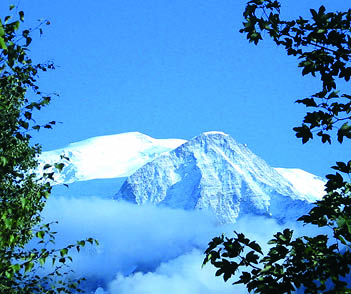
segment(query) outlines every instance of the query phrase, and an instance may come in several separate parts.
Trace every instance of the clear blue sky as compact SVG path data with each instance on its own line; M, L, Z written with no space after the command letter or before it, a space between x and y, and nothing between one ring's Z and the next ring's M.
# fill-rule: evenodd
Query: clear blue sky
M337 160L347 159L350 144L341 146L337 143L331 148L318 142L304 145L294 136L293 127L299 125L305 111L304 106L296 105L294 101L318 90L317 81L301 76L296 59L287 56L282 48L277 48L268 38L257 47L248 43L245 36L238 32L243 21L242 14L246 2L242 0L220 1L181 0L177 1L156 0L144 1L137 0L34 1L22 0L18 7L25 12L26 23L30 25L39 18L48 18L52 24L44 27L44 36L35 38L31 52L37 61L53 60L57 66L56 70L40 77L40 83L44 91L57 92L61 95L46 109L39 114L39 122L55 120L61 122L53 131L44 131L33 137L47 150L63 147L69 143L95 136L134 131L138 131L156 138L178 138L189 139L205 131L214 130L224 131L242 143L246 143L250 149L274 167L298 167L321 176L331 171L329 167ZM308 15L309 7L318 7L323 2L327 8L340 10L348 8L346 1L291 1L282 1L284 15ZM6 6L3 2L0 6L4 12Z

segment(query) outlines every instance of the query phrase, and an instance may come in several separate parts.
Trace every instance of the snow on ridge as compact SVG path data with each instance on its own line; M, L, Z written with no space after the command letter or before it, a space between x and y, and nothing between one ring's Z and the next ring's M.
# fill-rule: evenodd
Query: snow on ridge
M208 136L204 133L196 137L179 147L143 166L125 181L119 192L115 195L115 199L130 201L139 205L148 204L167 206L172 208L209 210L215 213L220 223L235 222L237 218L248 213L260 215L270 215L282 222L288 219L295 219L309 210L312 195L305 195L298 192L288 180L242 144L238 144L234 139L227 135L216 132L214 136Z
M138 132L130 132L113 135L95 137L85 140L73 143L63 148L45 152L40 155L39 160L41 164L41 169L47 163L51 164L60 161L60 155L68 156L70 160L64 169L62 174L58 174L56 180L57 184L94 179L126 177L130 175L143 165L165 152L172 150L187 141L180 139L156 139Z
M72 143L61 149L80 149L86 147L92 148L99 147L103 144L105 149L108 145L106 144L122 144L122 146L128 146L132 148L139 147L141 143L145 144L152 143L156 143L165 146L173 147L174 148L185 142L185 140L179 139L155 139L147 135L143 134L139 132L128 132L124 133L116 134L111 135L99 136L94 137L84 140ZM132 146L133 143L138 143L138 146ZM111 145L110 145L110 147L116 147Z
M70 144L63 148L45 152L42 153L39 158L41 170L46 163L52 164L61 160L59 155L64 155L71 158L61 174L55 174L56 180L56 184L69 183L94 179L126 177L131 175L138 169L147 163L153 160L160 155L172 150L187 142L186 140L178 139L155 139L139 132L129 132L125 133L103 136L98 136ZM276 168L275 170L287 181L308 201L313 202L324 195L324 180L300 169L296 169ZM219 131L208 131L201 134L198 138L210 137L215 136L214 138L220 137L231 138L229 135ZM246 149L240 148L241 152L248 152ZM235 165L238 173L242 170Z
M321 199L325 194L324 188L325 182L322 178L307 172L301 169L293 168L275 168L276 171L291 183L296 190L305 196L307 200L314 201L317 199Z
M229 136L229 135L223 132L219 131L209 131L201 133L204 135L215 135L217 134L225 136Z

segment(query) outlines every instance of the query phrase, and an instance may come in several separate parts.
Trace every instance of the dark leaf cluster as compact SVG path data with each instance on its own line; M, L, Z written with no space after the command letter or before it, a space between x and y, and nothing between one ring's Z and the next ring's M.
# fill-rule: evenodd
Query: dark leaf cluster
M349 81L351 76L351 66L350 62L351 54L351 9L345 12L327 12L325 7L321 6L318 10L310 9L311 17L307 19L300 17L296 19L287 21L280 18L280 10L281 6L278 1L266 0L262 1L249 1L244 13L245 22L240 32L245 33L249 41L257 44L266 32L278 46L283 46L288 55L296 56L299 60L298 66L302 69L302 75L318 76L321 81L321 90L307 98L299 99L296 102L317 110L307 113L302 126L294 129L298 138L304 143L312 139L314 133L321 138L322 142L331 143L330 131L335 129L337 133L337 139L341 144L345 137L351 139L351 130L342 122L350 119L351 100L347 93L339 93L342 87L338 85Z
M293 293L298 289L303 289L304 293L315 294L319 293L338 294L350 293L351 265L351 161L347 162L337 162L332 168L338 172L326 176L325 195L307 214L297 220L316 227L316 235L310 236L293 237L293 231L289 229L277 233L269 243L269 251L265 255L258 244L235 232L235 238L216 237L209 243L204 264L209 262L218 269L216 275L223 275L225 281L235 275L234 284L244 284L250 292L265 294ZM347 93L340 93L340 86L349 82L351 75L351 9L345 12L327 12L325 6L310 10L311 17L307 19L300 17L293 20L281 20L280 15L281 4L277 1L269 0L253 0L248 2L244 14L245 20L241 32L246 34L249 41L258 44L265 32L279 46L283 46L288 55L296 56L299 60L298 66L302 69L302 75L311 75L321 80L321 90L307 98L299 99L295 101L313 110L306 113L301 126L294 128L297 137L305 143L312 139L315 134L321 138L322 143L332 143L332 137L335 135L339 143L343 143L345 139L351 139L351 95ZM322 233L318 234L318 228L323 228Z

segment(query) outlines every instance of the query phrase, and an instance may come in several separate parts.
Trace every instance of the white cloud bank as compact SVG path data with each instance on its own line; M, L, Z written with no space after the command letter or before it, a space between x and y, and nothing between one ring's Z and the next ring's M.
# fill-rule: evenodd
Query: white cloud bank
M261 217L248 217L235 224L218 226L214 216L204 211L188 211L148 206L141 207L132 204L97 198L84 198L76 199L60 197L52 197L48 202L43 215L46 223L57 219L60 223L53 229L58 231L56 243L59 248L89 236L95 238L100 241L100 246L88 246L78 254L73 253L73 262L72 266L77 276L85 276L88 282L86 286L90 293L101 294L151 294L165 293L169 294L232 293L242 294L247 292L244 288L232 286L230 282L224 283L222 277L215 277L215 269L210 265L200 268L204 257L203 252L211 239L226 231L230 237L233 230L246 233L254 239L264 243L271 238L272 234L283 229L273 221Z

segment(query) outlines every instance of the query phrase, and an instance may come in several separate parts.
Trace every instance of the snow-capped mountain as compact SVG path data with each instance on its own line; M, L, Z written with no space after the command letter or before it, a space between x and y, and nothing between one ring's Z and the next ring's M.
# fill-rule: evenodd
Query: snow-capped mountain
M304 174L297 170L287 171L283 169L276 170L254 154L245 146L238 143L228 135L220 132L207 132L181 145L175 149L159 156L139 169L126 180L114 199L123 199L141 205L146 203L190 210L195 209L205 209L214 211L221 222L233 222L239 217L249 213L259 215L271 216L283 222L288 219L296 218L306 212L310 207L310 203L318 199L318 195L300 186L308 173ZM320 179L314 179L314 185L322 185Z
M283 221L284 217L299 215L308 209L308 204L323 196L323 180L302 170L296 169L272 168L254 154L244 145L236 143L230 136L220 132L207 132L188 141L179 139L155 139L137 132L131 132L107 136L96 137L68 145L64 148L42 153L39 159L41 171L46 163L52 164L60 161L60 154L69 158L62 172L55 174L55 184L69 183L70 196L80 197L89 196L110 197L118 191L124 178L129 177L115 197L139 204L149 203L184 209L209 209L215 211L223 222L232 222L238 217L248 212L257 214L270 215ZM62 194L68 189L58 186L53 191Z
M270 240L272 235L286 226L295 228L295 233L299 235L299 226L295 224L295 219L308 210L311 202L323 195L323 181L315 176L298 169L274 169L243 145L236 142L228 135L218 132L207 132L188 141L175 139L157 140L139 133L128 133L94 138L71 144L65 148L43 153L39 159L43 170L44 164L58 162L61 154L71 159L57 178L57 183L69 183L68 188L59 184L53 187L53 193L44 209L42 217L46 223L59 221L55 228L57 232L56 244L60 249L77 240L92 237L99 240L100 246L86 248L73 257L72 268L78 277L83 276L87 278L84 289L88 293L102 294L113 293L163 293L171 288L180 293L213 293L232 293L231 285L215 277L215 269L210 267L201 268L203 253L212 238L222 233L230 235L234 226L220 223L236 221L234 229L263 244ZM279 224L272 217L281 222L292 220L294 224ZM112 197L119 191L117 199L124 199L129 201L115 201ZM213 210L219 218L207 213L203 210Z
M54 184L66 184L81 181L85 181L95 179L100 179L126 177L130 175L142 166L164 152L174 149L185 142L185 140L177 139L155 139L146 135L136 132L129 132L120 134L95 137L71 144L64 148L42 153L39 158L39 172L42 171L45 164L53 164L57 162L62 162L61 155L69 158L69 161L63 160L65 166L63 170L60 174L56 173Z

